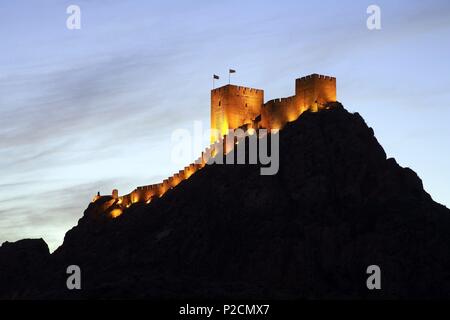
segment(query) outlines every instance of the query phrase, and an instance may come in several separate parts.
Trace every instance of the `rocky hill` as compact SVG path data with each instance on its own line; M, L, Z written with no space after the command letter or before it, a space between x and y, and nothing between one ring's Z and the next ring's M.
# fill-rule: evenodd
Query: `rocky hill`
M317 113L306 112L280 132L280 169L276 176L260 176L259 165L215 165L207 166L154 202L132 206L116 219L109 218L102 205L108 197L89 205L77 226L67 232L63 245L51 255L42 239L3 244L0 250L0 297L5 298L271 298L279 299L354 298L422 298L450 297L450 211L434 201L424 189L421 180L410 168L401 168L393 158L386 159L386 154L360 115L347 112L338 102ZM82 272L82 290L68 291L66 287L66 267L73 264L80 265ZM374 264L380 266L382 274L382 290L369 291L366 286L366 267Z

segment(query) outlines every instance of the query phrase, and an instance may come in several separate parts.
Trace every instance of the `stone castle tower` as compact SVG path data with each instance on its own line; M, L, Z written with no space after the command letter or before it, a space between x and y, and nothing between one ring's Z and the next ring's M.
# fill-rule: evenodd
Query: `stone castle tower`
M287 122L294 121L303 112L309 110L315 112L324 107L327 102L332 102L336 101L336 78L317 74L313 74L308 76L296 79L295 95L290 97L271 100L264 103L264 90L232 85L226 85L211 91L211 129L213 130L211 136L211 142L216 142L221 136L226 135L229 129L244 128L252 128L281 129Z

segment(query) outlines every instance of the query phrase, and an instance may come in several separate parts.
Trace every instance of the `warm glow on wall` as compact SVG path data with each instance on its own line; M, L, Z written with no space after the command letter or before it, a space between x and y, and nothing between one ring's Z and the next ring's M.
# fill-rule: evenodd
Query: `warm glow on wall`
M112 218L116 218L122 214L123 213L122 209L116 209L112 210L110 214Z
M227 134L229 129L228 122L225 118L222 123L220 125L220 131L222 136L226 135Z
M162 184L161 189L160 187L159 197L161 197L166 193L167 189L167 188L166 184Z
M174 176L172 180L171 185L174 187L178 185L181 181L181 179L177 177Z
M300 113L296 110L294 109L290 109L292 110L289 110L287 114L287 118L288 122L290 122L294 121L298 118L299 114Z
M139 194L138 194L134 192L132 194L131 201L133 204L139 202Z
M193 173L189 168L187 171L186 169L185 175L186 179L190 178Z

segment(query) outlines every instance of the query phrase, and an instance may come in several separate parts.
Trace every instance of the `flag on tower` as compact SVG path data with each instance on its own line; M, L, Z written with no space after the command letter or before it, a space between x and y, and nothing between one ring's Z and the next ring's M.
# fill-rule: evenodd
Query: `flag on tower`
M229 69L229 85L231 82L230 83L231 75L232 73L236 73L236 70L232 69Z
M213 90L215 87L215 80L217 80L221 77L217 76L219 75L213 74L213 80L212 78L213 86Z

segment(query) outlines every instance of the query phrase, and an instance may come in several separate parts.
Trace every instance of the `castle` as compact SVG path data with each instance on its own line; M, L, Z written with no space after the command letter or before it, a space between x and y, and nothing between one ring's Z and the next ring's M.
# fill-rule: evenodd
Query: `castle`
M295 85L295 95L290 97L275 99L264 103L264 90L232 85L228 85L215 89L211 90L211 127L212 131L211 138L211 143L216 141L226 134L231 129L241 128L246 129L253 128L280 129L288 122L294 121L302 112L309 110L316 112L326 104L324 103L336 101L336 79L332 77L315 74L297 79Z
M296 120L303 112L308 111L316 112L326 107L326 103L336 101L336 78L317 74L312 74L295 80L295 95L288 97L271 100L264 103L264 90L238 86L229 84L211 91L211 144L196 161L177 173L160 183L137 188L129 194L120 197L117 190L113 190L112 199L106 203L106 207L115 204L117 208L111 211L110 215L114 218L120 215L124 209L135 203L150 203L154 198L163 196L165 192L187 179L198 170L204 167L211 156L213 145L217 141L221 142L229 131L240 128L246 131L250 129L259 130L257 129L280 130L286 123ZM96 201L102 197L98 194L92 201Z

